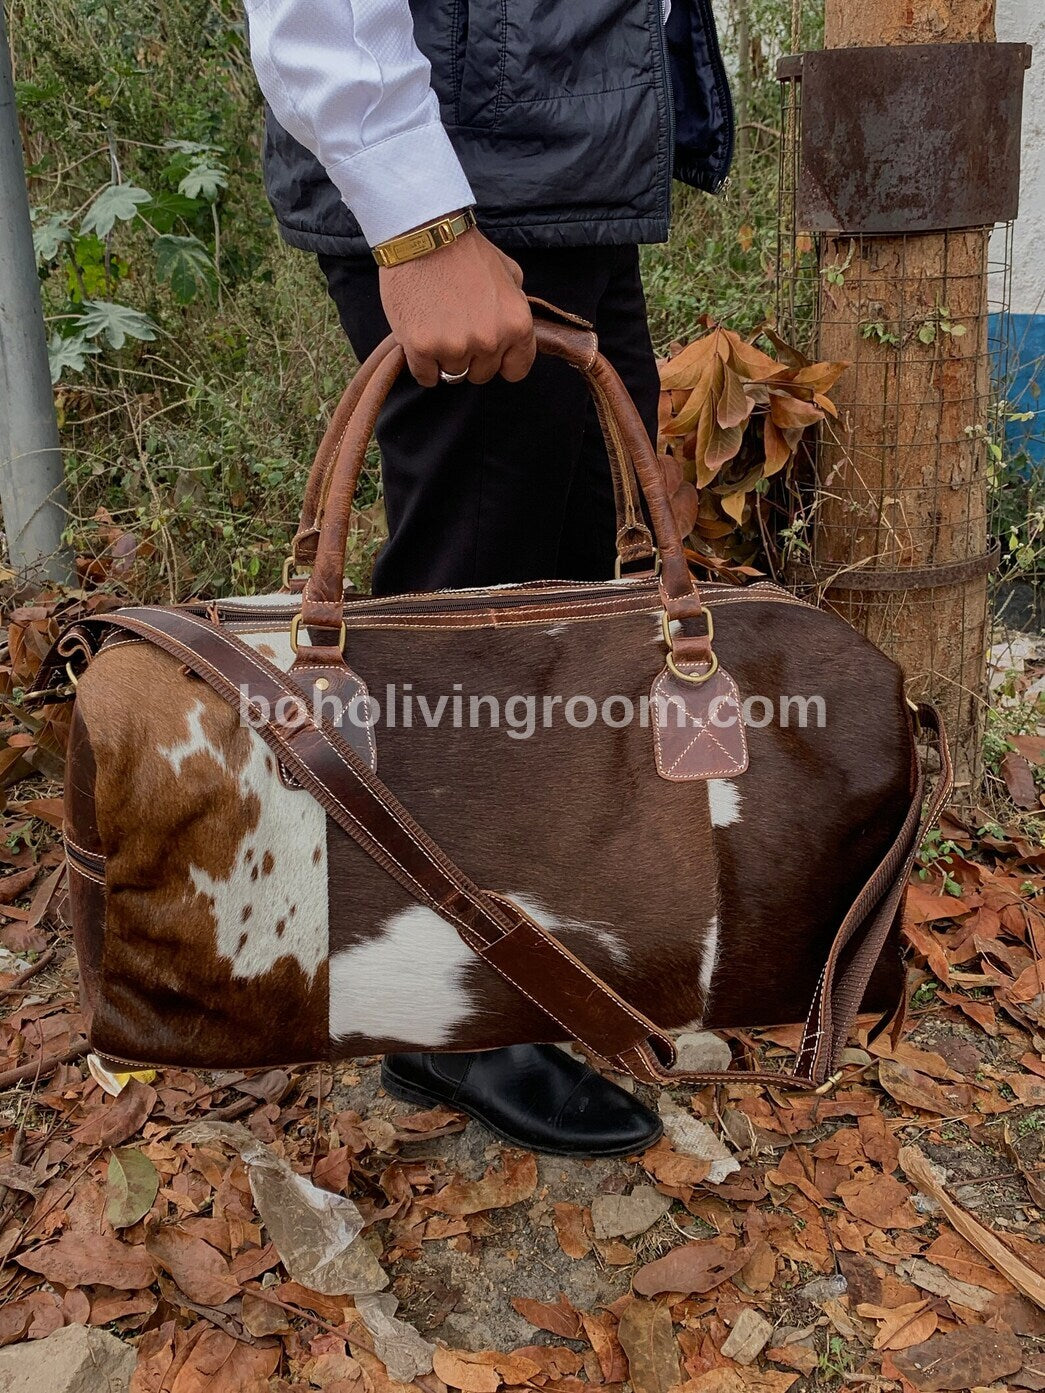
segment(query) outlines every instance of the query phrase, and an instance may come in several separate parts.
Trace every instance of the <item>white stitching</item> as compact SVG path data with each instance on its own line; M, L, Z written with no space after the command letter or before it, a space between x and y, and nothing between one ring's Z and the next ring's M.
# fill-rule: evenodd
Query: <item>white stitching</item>
M347 667L334 664L315 664L304 663L292 665L290 672L318 672L327 671L335 673L341 677L348 675L355 683L358 689L356 695L363 694L369 703L370 693L367 684L352 670ZM364 726L370 757L369 761L372 772L376 772L377 752L372 726L368 723Z
M700 730L687 745L676 761L668 767L664 762L660 721L655 721L653 726L656 760L659 774L668 781L681 782L688 782L711 779L728 775L739 775L747 770L746 764L741 768L713 733L705 727ZM690 750L694 742L705 734L710 737L730 762L722 769L707 771L694 776L676 776L672 772ZM666 667L655 680L651 692L651 704L660 688L664 686L671 677ZM735 698L739 699L739 693L735 683L728 673L723 672L733 691Z

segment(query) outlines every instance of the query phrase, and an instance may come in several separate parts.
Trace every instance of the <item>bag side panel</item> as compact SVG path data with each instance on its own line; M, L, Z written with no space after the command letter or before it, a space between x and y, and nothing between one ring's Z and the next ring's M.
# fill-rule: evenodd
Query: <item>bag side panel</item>
M101 966L106 914L106 889L104 881L104 858L97 826L94 795L96 772L94 754L80 708L77 703L73 710L66 752L66 777L64 793L64 835L66 846L68 874L68 910L79 967L80 1003L90 1038L93 1018L101 987Z
M327 1009L328 918L324 814L307 792L286 787L267 745L240 720L240 714L162 651L133 641L102 650L79 681L78 717L93 758L93 809L97 845L105 856L104 916L95 891L76 941L92 996L91 1046L112 1059L200 1067L249 1067L323 1060L328 1054Z

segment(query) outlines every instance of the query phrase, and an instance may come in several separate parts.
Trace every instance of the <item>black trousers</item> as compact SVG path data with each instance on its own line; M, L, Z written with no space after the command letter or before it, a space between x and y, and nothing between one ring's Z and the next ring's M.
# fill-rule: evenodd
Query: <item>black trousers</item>
M541 357L521 383L443 384L425 390L404 371L392 391L377 425L389 537L376 562L372 589L378 594L547 579L601 580L612 576L615 556L615 513L609 465L596 414L581 375L561 361ZM656 433L658 380L646 317L637 246L513 250L524 272L524 289L594 323L602 349L631 393L653 439ZM380 301L377 267L370 258L319 256L344 331L360 361L390 332Z

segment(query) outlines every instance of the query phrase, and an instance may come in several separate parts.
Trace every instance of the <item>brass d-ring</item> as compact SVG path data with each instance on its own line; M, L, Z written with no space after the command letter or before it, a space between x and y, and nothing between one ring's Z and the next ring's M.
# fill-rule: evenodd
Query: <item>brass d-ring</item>
M688 673L681 670L677 665L674 659L673 652L669 650L666 657L666 665L673 675L681 681L694 685L700 685L708 681L718 671L719 663L717 655L712 652L710 659L710 665L707 671L702 673Z
M675 662L673 638L671 633L668 612L664 610L661 617L663 639L667 649L666 664L670 672L680 680L692 685L700 685L708 681L718 671L719 665L717 655L711 650L708 661L709 665L707 672L697 673L688 673L681 670ZM710 646L714 639L714 620L710 611L704 608L703 612L707 625L707 638Z

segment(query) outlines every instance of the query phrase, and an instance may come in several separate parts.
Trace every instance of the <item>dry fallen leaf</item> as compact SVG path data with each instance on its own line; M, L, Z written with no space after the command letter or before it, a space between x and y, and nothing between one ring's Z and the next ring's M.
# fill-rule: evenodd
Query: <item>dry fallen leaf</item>
M449 1387L458 1389L465 1393L496 1393L502 1382L501 1376L495 1367L463 1351L453 1350L441 1346L435 1348L433 1358L434 1373Z
M134 1290L149 1286L157 1275L157 1265L142 1244L128 1245L109 1235L70 1233L55 1241L17 1256L20 1265L44 1276L47 1280L66 1287L100 1284L125 1290Z
M701 1294L710 1290L740 1271L753 1252L751 1247L739 1247L731 1250L715 1240L708 1239L690 1243L674 1249L666 1255L640 1268L633 1278L633 1288L639 1295L650 1297L663 1293Z
M672 1201L651 1186L641 1185L635 1187L629 1195L597 1195L591 1201L591 1213L595 1236L600 1239L633 1238L645 1232L670 1209Z
M584 1333L592 1347L598 1360L603 1381L610 1384L622 1383L627 1379L628 1371L627 1359L618 1337L617 1330L618 1322L607 1313L583 1312L581 1318Z
M940 1083L904 1064L891 1060L883 1060L879 1065L879 1080L885 1090L897 1101L914 1108L944 1116L953 1116L969 1111L972 1105L972 1090L967 1084Z
M527 1298L514 1297L511 1304L516 1311L537 1328L570 1339L583 1339L581 1316L564 1295L561 1294L555 1303L545 1302Z
M993 1293L985 1288L958 1281L941 1268L919 1258L914 1258L898 1265L897 1271L908 1278L913 1284L923 1290L942 1297L967 1309L982 1312L988 1308L993 1298Z
M938 1317L925 1298L891 1308L878 1307L867 1304L858 1304L855 1311L861 1318L879 1321L879 1328L873 1343L875 1349L901 1350L923 1342L937 1330Z
M157 1099L155 1087L132 1078L115 1099L109 1100L105 1094L84 1123L73 1132L73 1139L82 1143L103 1146L118 1146L139 1132L155 1106Z
M622 1309L618 1329L618 1337L628 1361L630 1383L635 1393L665 1393L680 1381L680 1367L670 1311L663 1303L633 1299Z
M683 1384L678 1393L786 1393L797 1380L799 1375L770 1370L761 1371L756 1369L719 1367L711 1370Z
M480 1180L472 1181L459 1177L453 1180L436 1194L421 1201L425 1207L456 1216L471 1215L488 1210L508 1207L531 1197L537 1187L537 1164L532 1152L502 1151L499 1165L492 1165Z
M146 1250L170 1275L181 1290L191 1300L204 1305L218 1306L240 1293L239 1283L233 1279L226 1259L216 1248L176 1226L164 1226L149 1234L146 1240Z
M586 1210L575 1204L563 1202L554 1204L552 1208L553 1223L560 1248L570 1258L576 1260L584 1259L591 1250L591 1242L586 1225Z
M899 1181L890 1176L874 1175L842 1182L837 1187L837 1192L848 1210L856 1217L881 1229L912 1229L920 1227L926 1222L925 1216L919 1215L912 1204L909 1190Z
M894 1362L905 1378L923 1393L933 1393L937 1390L960 1390L982 1387L1019 1371L1023 1364L1023 1351L1016 1337L982 1326L978 1326L948 1331L894 1356Z

